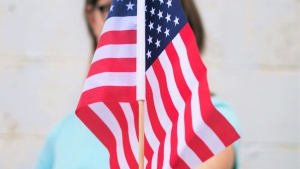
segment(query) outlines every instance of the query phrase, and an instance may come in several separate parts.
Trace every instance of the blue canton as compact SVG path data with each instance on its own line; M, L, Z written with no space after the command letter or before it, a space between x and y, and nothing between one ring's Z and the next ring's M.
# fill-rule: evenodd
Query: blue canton
M166 47L174 38L179 32L187 22L185 15L180 4L179 0L146 0L145 12L146 12L146 23L145 27L146 31L146 38L145 36L146 44L146 71L150 67Z
M145 7L145 27L146 33L145 37L146 49L146 70L149 68L167 46L179 32L187 22L184 12L180 4L179 0L146 0ZM116 16L120 17L123 16L137 16L137 0L113 0L108 17L108 18Z
M137 14L137 0L113 0L112 3L110 10L110 11L107 18L113 17L116 16L120 17L125 16L136 16Z

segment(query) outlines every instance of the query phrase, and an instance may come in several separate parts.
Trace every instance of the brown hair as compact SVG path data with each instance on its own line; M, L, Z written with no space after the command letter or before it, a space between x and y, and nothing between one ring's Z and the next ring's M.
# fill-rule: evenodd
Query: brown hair
M95 50L97 46L97 38L94 36L93 31L91 27L88 22L87 17L88 12L89 12L91 11L87 11L86 6L89 5L96 6L96 5L98 1L99 0L86 0L86 3L84 9L85 19L86 25L87 25L90 36L92 38L93 46L93 50Z
M204 50L205 34L202 22L199 13L195 4L194 0L180 0L180 2L186 15L188 21L195 35L199 51L203 51ZM96 48L97 44L97 39L94 35L91 28L86 19L86 22L88 26L88 30L91 37L93 41L93 45L94 49ZM90 5L95 6L98 0L86 0L86 5ZM87 11L85 7L85 15L86 15L88 11Z
M195 35L195 36L199 51L203 51L204 49L205 34L201 18L196 6L194 0L180 0L180 2L182 6L188 21Z

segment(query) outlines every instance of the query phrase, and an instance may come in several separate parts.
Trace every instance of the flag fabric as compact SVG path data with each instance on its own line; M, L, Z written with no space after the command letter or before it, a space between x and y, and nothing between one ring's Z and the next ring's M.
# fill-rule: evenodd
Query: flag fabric
M206 69L201 59L194 36L178 0L146 0L145 11L145 23L146 63L145 67L146 89L145 112L145 168L194 168L219 152L239 138L238 134L227 120L216 110L211 101L206 74ZM107 148L110 154L110 162L111 168L138 168L138 106L136 100L136 60L137 4L137 0L113 0L112 5L94 56L77 109L76 114L95 135Z
M102 143L108 150L110 157L110 168L114 169L121 168L138 168L138 161L139 157L138 152L138 104L136 101L136 55L137 13L136 7L137 1L114 0L104 26L86 79L84 84L83 91L76 110L76 114L80 119L93 133Z

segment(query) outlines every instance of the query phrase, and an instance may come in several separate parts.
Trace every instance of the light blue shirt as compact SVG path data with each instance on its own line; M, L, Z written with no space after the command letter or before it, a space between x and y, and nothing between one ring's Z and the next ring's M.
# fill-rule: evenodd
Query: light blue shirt
M36 166L36 169L109 169L109 154L107 150L103 145L89 130L78 118L75 113L71 113L52 130L48 136L47 139ZM240 133L240 128L238 119L232 108L225 103L215 97L212 97L212 101L215 106L224 116L235 128ZM236 166L238 161L238 141L234 145L236 156Z

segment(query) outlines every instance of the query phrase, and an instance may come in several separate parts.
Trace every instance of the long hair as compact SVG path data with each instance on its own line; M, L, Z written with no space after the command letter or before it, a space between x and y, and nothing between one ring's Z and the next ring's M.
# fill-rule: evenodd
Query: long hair
M195 35L199 51L203 51L205 46L205 34L201 18L196 6L194 0L180 0L180 2L182 6L188 21Z
M93 46L93 50L95 50L97 46L97 41L98 41L97 37L94 36L93 31L91 27L88 22L87 17L88 12L91 12L86 10L86 6L89 5L96 6L96 5L98 1L99 0L86 0L85 6L84 9L85 21L88 28L88 31L90 36L92 40Z

